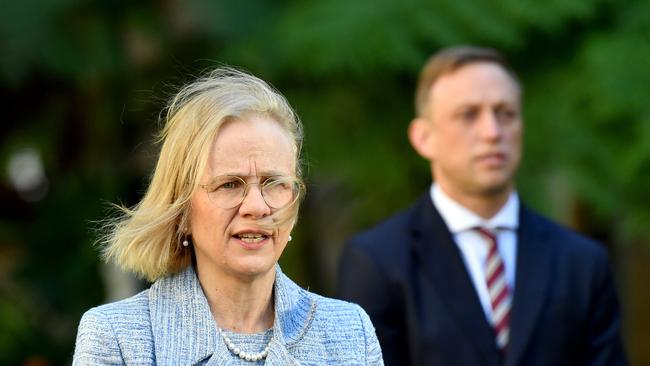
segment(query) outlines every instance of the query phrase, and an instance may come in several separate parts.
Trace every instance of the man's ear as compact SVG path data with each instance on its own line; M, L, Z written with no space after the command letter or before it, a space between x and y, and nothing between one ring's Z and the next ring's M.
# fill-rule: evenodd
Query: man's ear
M410 143L417 153L427 160L432 161L434 157L434 137L433 128L430 121L421 117L417 117L411 121L407 131Z

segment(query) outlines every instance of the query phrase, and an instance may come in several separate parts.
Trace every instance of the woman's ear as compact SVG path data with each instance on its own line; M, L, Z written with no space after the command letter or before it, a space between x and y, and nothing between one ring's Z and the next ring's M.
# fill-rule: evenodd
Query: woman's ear
M418 154L427 160L432 161L434 157L434 146L435 148L434 134L432 122L424 118L418 117L413 119L409 125L407 133L411 144Z

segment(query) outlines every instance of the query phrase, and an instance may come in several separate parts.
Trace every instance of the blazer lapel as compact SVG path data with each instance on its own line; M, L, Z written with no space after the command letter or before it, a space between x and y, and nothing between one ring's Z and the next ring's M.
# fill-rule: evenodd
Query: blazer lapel
M218 342L216 325L192 265L182 272L159 280L150 288L149 297L150 314L155 347L156 364L163 365L194 365L209 357L222 347L224 352L228 352L223 342Z
M274 290L275 310L275 319L273 329L273 335L265 365L299 365L300 363L291 356L288 350L296 343L300 341L310 327L315 314L317 304L314 298L283 274L279 266L276 264L276 277Z
M545 302L549 280L552 269L552 248L547 241L547 236L544 223L537 219L535 215L522 206L520 210L520 220L518 232L517 257L515 287L510 324L510 343L507 353L507 365L517 365L526 348L539 317L544 302Z
M438 291L450 314L469 340L474 350L479 353L478 359L495 361L485 364L496 364L499 358L495 343L494 333L485 316L478 297L467 271L461 254L453 239L452 235L431 201L427 193L420 201L419 206L415 211L412 230L413 239L412 244L417 257L422 263L421 269L426 273Z

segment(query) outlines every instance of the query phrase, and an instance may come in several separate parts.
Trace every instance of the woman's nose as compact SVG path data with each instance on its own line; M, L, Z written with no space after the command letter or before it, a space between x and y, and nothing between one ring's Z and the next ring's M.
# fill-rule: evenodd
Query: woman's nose
M244 197L239 209L240 214L244 216L259 217L263 217L270 214L271 209L265 201L262 194L261 190L261 186L258 184L249 184L248 188L244 194Z

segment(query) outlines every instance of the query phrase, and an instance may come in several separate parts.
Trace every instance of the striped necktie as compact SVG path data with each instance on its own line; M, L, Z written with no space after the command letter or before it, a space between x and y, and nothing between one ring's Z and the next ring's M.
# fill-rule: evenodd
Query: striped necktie
M488 252L485 271L488 291L492 308L492 323L495 332L497 345L500 351L504 352L509 342L509 322L511 306L511 294L506 280L504 264L498 250L496 234L493 232L484 228L477 228L477 230L485 239L488 245Z

